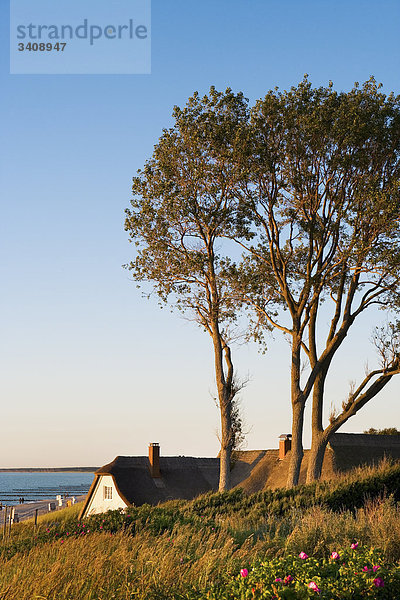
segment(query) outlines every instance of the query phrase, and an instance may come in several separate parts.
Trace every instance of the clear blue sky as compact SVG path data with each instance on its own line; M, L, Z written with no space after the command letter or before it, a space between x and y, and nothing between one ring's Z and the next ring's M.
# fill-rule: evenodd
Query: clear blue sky
M213 456L218 452L218 414L212 399L214 387L210 339L194 325L144 299L121 267L133 254L123 228L124 210L129 205L131 178L150 155L163 127L170 126L173 105L183 105L194 90L207 91L210 85L242 91L252 102L276 85L283 89L298 83L306 72L314 85L325 85L332 79L336 88L346 90L374 75L387 92L400 92L399 70L400 58L400 3L396 0L331 1L321 0L222 0L218 1L152 0L152 75L9 75L9 2L0 0L0 106L1 128L0 185L1 203L0 390L1 404L0 467L83 465L102 465L118 454L145 454L149 441L160 441L162 453ZM250 383L242 394L245 419L250 430L248 448L276 448L278 435L291 430L288 390L288 345L277 336L266 355L260 356L254 346L235 349L234 359L242 375L250 374ZM365 357L374 362L367 345L373 317L362 321L343 349L330 382L330 399L340 405L350 380L362 374ZM344 430L361 431L367 427L400 426L398 402L400 383L391 382L383 394L351 421Z

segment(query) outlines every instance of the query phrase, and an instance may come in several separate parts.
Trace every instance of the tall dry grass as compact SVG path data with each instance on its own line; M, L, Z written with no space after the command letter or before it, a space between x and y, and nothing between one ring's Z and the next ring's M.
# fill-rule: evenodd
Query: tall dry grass
M354 541L360 541L364 544L381 549L389 561L400 561L400 509L390 498L367 502L366 506L353 513L349 512L341 512L337 513L318 507L314 507L301 516L288 537L285 546L285 550L296 553L301 551L318 556L325 555L339 547L348 546Z
M170 598L191 589L200 590L212 582L216 582L221 574L235 573L243 562L265 551L265 543L249 539L239 547L225 531L215 533L208 531L194 533L190 527L184 526L178 530L155 537L144 531L134 537L122 532L113 535L96 533L84 538L65 539L33 548L24 555L17 554L4 564L0 572L0 598L10 600L101 600L141 598L152 599Z

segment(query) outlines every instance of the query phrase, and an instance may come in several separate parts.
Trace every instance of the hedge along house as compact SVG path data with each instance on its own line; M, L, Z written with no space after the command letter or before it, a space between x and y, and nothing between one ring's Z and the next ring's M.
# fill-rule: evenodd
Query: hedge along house
M130 457L118 456L110 463L100 468L96 473L79 518L83 518L90 515L147 503L153 505L173 499L191 499L205 492L218 490L219 472L219 458L169 457L160 457L160 446L154 443L149 445L149 456ZM326 451L322 472L322 479L330 479L341 473L364 464L377 464L386 456L400 461L400 436L393 435L349 434L336 433L331 439ZM279 449L243 451L234 453L232 473L232 487L241 487L248 493L253 493L267 489L274 489L285 486L288 472L291 442L289 434L283 434L279 440ZM305 483L309 451L305 449L300 475L299 483Z

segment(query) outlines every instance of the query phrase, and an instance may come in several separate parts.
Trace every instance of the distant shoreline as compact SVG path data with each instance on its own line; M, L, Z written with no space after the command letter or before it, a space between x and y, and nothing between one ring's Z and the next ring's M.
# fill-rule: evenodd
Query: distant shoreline
M0 473L9 472L53 472L95 472L100 467L55 467L53 468L0 468Z

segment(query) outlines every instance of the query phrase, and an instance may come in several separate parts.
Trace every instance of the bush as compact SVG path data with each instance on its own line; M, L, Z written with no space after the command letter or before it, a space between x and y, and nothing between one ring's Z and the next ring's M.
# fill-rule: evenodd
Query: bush
M367 598L378 598L393 600L397 598L400 587L400 566L386 564L379 551L359 547L357 543L344 550L338 549L329 558L319 559L309 557L303 552L298 555L289 554L284 557L266 561L257 561L248 566L244 565L238 574L224 585L216 585L207 596L210 600L244 599L295 600L314 598L330 600L363 600Z

